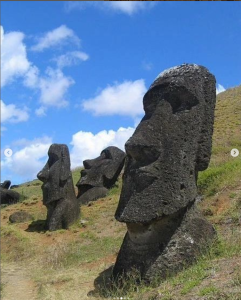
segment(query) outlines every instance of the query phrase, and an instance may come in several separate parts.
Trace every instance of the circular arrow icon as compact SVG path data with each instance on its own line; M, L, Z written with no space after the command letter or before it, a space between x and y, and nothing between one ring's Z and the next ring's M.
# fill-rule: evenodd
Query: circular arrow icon
M4 150L4 155L7 157L11 157L13 153L12 149L8 148Z
M239 150L234 148L235 149L230 150L232 151L230 152L232 157L237 157L239 154Z

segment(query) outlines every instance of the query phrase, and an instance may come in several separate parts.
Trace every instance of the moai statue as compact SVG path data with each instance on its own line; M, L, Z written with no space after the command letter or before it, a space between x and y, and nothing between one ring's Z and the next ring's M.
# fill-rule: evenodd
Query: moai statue
M20 198L20 194L18 192L10 190L9 189L11 185L11 181L9 180L7 180L2 183L1 182L0 189L0 194L1 204L14 204L18 202L19 202Z
M52 231L60 229L67 229L73 222L77 220L80 214L80 207L75 194L70 166L70 160L69 151L67 145L63 144L52 144L49 149L48 154L49 158L46 164L42 170L37 174L38 179L43 182L42 188L43 194L43 203L47 208L47 212L46 229Z
M9 189L11 185L11 181L9 180L5 180L4 182L0 184L0 187L8 190Z
M216 86L215 77L204 67L193 64L185 64L165 71L158 76L145 95L143 100L145 115L132 136L125 144L127 154L123 179L123 185L117 210L115 216L118 221L127 223L127 232L117 258L113 273L114 278L134 270L139 271L141 276L144 280L149 281L156 277L164 278L169 274L174 273L193 261L199 252L215 235L215 231L211 224L204 219L196 208L195 201L197 194L197 180L198 172L206 169L209 163L211 152L215 102L216 102Z
M125 152L114 146L110 146L105 149L101 152L100 156L92 160L88 160L82 161L85 169L81 171L81 177L76 185L78 188L78 194L77 198L81 204L86 204L90 201L96 200L107 195L108 190L114 185L117 180L120 173L123 167L125 158Z

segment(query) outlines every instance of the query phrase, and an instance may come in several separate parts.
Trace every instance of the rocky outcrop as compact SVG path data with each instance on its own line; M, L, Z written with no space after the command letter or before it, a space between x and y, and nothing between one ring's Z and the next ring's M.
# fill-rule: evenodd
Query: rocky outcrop
M18 211L14 213L9 216L9 219L10 223L19 223L31 221L33 220L33 216L28 213L29 212L23 211Z

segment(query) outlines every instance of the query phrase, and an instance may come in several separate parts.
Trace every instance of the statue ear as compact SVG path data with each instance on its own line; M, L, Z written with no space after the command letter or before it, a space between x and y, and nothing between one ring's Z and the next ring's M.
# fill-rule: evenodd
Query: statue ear
M63 145L62 149L61 150L61 161L60 176L60 180L62 181L66 181L68 179L70 172L70 160L69 153L68 149L66 145Z
M198 171L202 171L206 169L208 167L211 155L212 144L213 124L215 107L216 99L216 93L215 84L213 87L213 83L211 79L210 83L207 83L207 90L212 91L205 94L205 101L203 105L204 106L203 110L203 118L200 130L200 135L198 143L197 157L196 159L197 165L197 169Z

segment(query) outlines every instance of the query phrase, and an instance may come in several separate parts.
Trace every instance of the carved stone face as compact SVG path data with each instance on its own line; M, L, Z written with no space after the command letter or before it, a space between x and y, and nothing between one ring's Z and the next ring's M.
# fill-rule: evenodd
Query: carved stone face
M216 93L215 88L215 79L206 68L195 65L183 65L165 72L156 79L144 97L144 105L145 115L133 135L125 144L127 154L123 184L119 205L116 212L117 220L128 223L148 223L165 215L170 215L185 207L195 199L197 193L196 184L198 171L206 169L210 160L213 117Z
M67 146L63 144L54 144L50 146L48 153L49 158L46 164L42 170L37 174L38 179L43 182L42 188L43 194L43 203L46 204L64 198L68 191L66 191L67 186L66 185L68 178L70 178L70 163L69 152Z
M85 169L81 171L81 177L77 184L76 184L79 189L79 193L78 198L82 195L87 191L95 187L101 187L110 188L115 182L122 168L124 163L125 153L121 150L116 147L112 146L113 147L108 147L101 152L100 156L94 159L89 160L85 160L83 163Z

